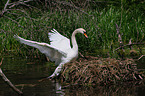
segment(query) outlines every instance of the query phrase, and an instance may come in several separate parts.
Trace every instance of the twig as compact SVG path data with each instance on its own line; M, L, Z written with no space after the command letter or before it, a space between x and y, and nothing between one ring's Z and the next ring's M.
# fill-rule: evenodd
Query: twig
M80 56L83 58L85 58L85 56L83 56L79 51Z
M122 40L122 39L119 29L120 31L120 27L118 27L117 23L116 25L116 29L118 37L118 41L120 44L121 47L123 43Z
M5 16L3 17L7 18L18 25L20 27L25 28L22 26L16 21L10 18L10 17Z
M122 20L123 8L123 0L121 0L121 17L120 21L119 30L121 27Z
M11 8L18 5L24 5L30 8L30 9L33 8L34 8L40 11L41 10L36 7L26 4L28 2L29 2L34 0L29 0L23 1L19 0L18 2L12 3L9 4L9 8Z
M73 84L71 84L64 86L63 85L63 89L67 88L71 86L80 85L77 83Z
M2 15L8 10L6 9L8 5L10 0L8 0L5 5L3 11L2 9L2 14L1 12L0 17L4 16Z
M123 45L124 47L124 45L122 41L122 39L119 29L120 31L121 24L121 22L119 28L117 24L116 25L116 29L118 36L118 40L120 47L119 49L122 49L123 52L125 52ZM122 59L124 58L123 54L120 54Z
M131 40L133 39L130 39L129 42L130 46L129 46L131 50L133 49L131 43L132 45L132 41Z
M143 80L143 77L140 75L138 75L141 80Z
M89 16L93 16L94 15L89 15L88 13L84 11L80 8L76 6L71 4L71 3L63 1L55 1L58 3L72 7L76 9L85 14Z
M132 44L127 44L119 47L114 50L116 51L127 46L138 45L144 45L145 43L130 43Z
M25 3L27 3L34 0L25 0L24 2L23 0L19 0L20 1L14 2L14 3L9 3L10 2L10 0L7 0L6 4L5 4L4 9L2 11L0 15L1 18L5 12L7 12L7 10L10 10L12 8L16 6L21 4L21 5L24 5L30 8L34 8L40 11L40 9L36 8L36 7L32 6ZM8 7L9 6L9 7ZM8 8L7 7L8 7Z
M136 22L136 26L137 34L137 38L136 42L138 42L139 38L139 32L137 27L137 23ZM135 19L135 21L136 21L136 20Z
M5 11L7 6L8 6L10 0L8 0L6 4L5 3L4 11Z
M2 65L3 59L3 57L0 63L0 67Z
M138 60L139 60L143 57L145 56L145 55L143 55L139 57Z
M79 54L82 58L87 59L86 57L79 52Z
M0 70L0 75L5 82L16 92L21 95L24 93L21 91L12 84L11 82L5 75L2 71L1 67ZM0 67L2 65L3 57L0 63Z

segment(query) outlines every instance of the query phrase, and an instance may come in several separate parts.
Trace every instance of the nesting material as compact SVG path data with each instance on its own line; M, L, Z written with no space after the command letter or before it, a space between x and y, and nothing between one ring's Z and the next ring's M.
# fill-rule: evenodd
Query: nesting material
M104 84L104 85L109 84L115 84L121 82L126 82L131 81L142 80L144 76L140 73L137 71L137 67L133 59L120 60L109 58L102 58L92 57L88 57L88 60L80 59L79 58L79 62L70 63L66 64L65 65L61 74L60 79L62 83L77 84L85 85L89 85Z

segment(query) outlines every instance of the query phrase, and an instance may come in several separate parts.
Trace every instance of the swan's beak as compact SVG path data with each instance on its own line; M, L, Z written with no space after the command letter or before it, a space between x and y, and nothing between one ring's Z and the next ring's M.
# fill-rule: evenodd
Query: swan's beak
M85 32L84 34L87 39L88 37L86 33Z

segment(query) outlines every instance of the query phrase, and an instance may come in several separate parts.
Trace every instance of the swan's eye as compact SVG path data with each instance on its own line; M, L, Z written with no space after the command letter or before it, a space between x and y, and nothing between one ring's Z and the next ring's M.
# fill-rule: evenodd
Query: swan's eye
M86 31L82 31L85 33L86 33Z

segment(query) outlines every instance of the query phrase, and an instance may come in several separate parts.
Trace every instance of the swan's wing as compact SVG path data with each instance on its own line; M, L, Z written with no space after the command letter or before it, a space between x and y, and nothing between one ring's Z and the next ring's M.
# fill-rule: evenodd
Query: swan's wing
M63 36L54 29L52 30L50 30L52 31L48 33L49 38L51 42L50 41L50 45L55 47L64 52L68 49L71 49L70 42L71 41L67 38Z
M53 46L50 45L46 43L41 43L29 40L24 39L18 36L19 35L14 35L14 38L21 42L22 43L24 43L25 44L39 49L41 53L45 54L48 58L49 56L49 58L51 61L55 61L56 66L57 65L61 62L61 58L64 57L66 57L67 54L62 51L58 49Z

